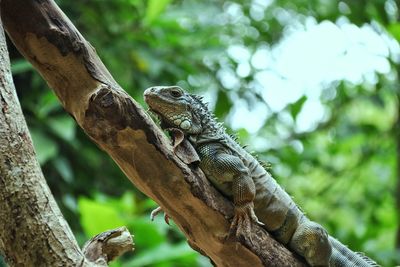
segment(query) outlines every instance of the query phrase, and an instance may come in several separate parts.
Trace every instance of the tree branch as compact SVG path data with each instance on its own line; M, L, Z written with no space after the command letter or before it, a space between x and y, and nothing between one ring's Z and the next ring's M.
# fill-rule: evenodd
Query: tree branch
M303 262L272 238L261 228L254 225L251 238L253 243L246 241L239 243L234 240L224 240L230 225L229 219L233 217L233 205L223 197L209 184L201 170L194 166L187 166L174 155L169 141L144 111L113 79L96 54L94 49L81 35L52 0L1 0L1 10L7 32L19 50L33 65L53 89L63 105L95 143L111 156L137 188L158 202L184 233L192 247L210 257L217 266L305 266Z
M131 235L126 227L121 227L116 229L110 230L97 235L88 241L86 243L82 249L83 253L88 260L102 266L109 266L106 264L124 253L132 250L134 245Z
M104 254L94 254L89 258L85 257L81 251L68 225L64 219L48 187L38 164L29 132L20 107L12 79L6 43L2 24L0 19L0 230L0 251L11 266L107 266L108 260L104 260ZM132 249L132 239L130 234L122 231L124 229L117 229L112 232L120 232L129 237L123 240L125 245L122 250L120 242L107 243L107 252L110 251L113 257L107 257L110 259ZM115 254L114 250L120 252Z

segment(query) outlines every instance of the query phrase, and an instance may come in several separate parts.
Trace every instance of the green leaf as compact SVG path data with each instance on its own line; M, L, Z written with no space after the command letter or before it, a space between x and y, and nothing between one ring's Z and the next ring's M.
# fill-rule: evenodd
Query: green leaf
M36 115L39 118L45 118L47 119L48 114L52 111L57 109L61 107L61 106L55 95L52 91L48 90L46 92L41 95L39 100L37 104L35 106L34 104L34 109L32 110Z
M123 214L134 214L136 210L136 205L135 198L133 192L129 191L127 191L119 198L112 198L105 195L101 193L97 193L95 197L95 202L100 202L107 203L107 205L111 206Z
M23 73L29 71L33 70L33 65L32 67L31 63L24 59L19 59L17 60L13 60L11 63L11 70L13 74L14 75Z
M139 246L149 248L153 248L158 246L163 243L167 242L166 237L167 231L169 226L158 218L152 223L148 215L142 217L136 218L131 223L133 230L135 234L135 243Z
M155 209L158 205L155 201L149 198L147 199L146 199L140 202L140 206L139 208L142 212L145 211L152 209Z
M73 182L73 178L74 176L72 168L68 160L65 158L61 156L59 157L58 157L53 160L53 164L56 169L61 176L67 183L71 183Z
M399 42L400 42L400 23L392 23L394 24L390 24L387 28L390 34Z
M244 128L239 128L241 129L236 130L236 134L240 141L241 140L245 140L249 139L249 135L250 136L248 131Z
M110 262L109 261L108 266L111 267L121 267L122 265L120 261L121 260L114 260Z
M122 220L117 211L117 210L107 204L103 203L96 202L90 199L84 197L80 197L78 201L78 205L81 217L80 221L86 235L91 237L104 231L126 225L126 222Z
M188 257L196 257L196 252L189 247L185 241L176 245L165 244L161 244L161 245L153 249L149 249L139 254L135 255L134 260L128 262L125 266L129 266L133 267L138 266L142 267L143 266L151 266L155 264L167 261L172 261L179 258Z
M30 132L33 142L37 156L38 162L42 165L48 161L48 160L53 158L57 155L58 151L58 147L56 143L51 139L43 132L38 129L32 128L31 127Z
M70 116L64 115L61 116L54 117L52 118L47 120L48 125L49 127L52 131L54 133L59 137L67 141L71 141L74 139L76 130L76 123Z
M78 209L77 200L74 196L68 193L67 193L63 196L62 201L62 203L68 208L72 211L77 212Z
M304 95L295 102L288 105L288 108L290 112L293 119L295 120L297 116L301 110L303 105L307 99L308 98Z
M164 10L171 0L149 0L148 3L146 11L145 20L146 23L151 24L154 20L158 18L158 17Z
M217 117L222 118L227 115L230 110L232 106L231 100L229 98L226 91L220 90L219 89L217 97L217 101L214 112Z

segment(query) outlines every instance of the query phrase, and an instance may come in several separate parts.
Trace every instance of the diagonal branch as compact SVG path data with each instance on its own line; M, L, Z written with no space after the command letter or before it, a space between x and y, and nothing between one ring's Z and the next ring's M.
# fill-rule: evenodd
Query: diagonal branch
M1 10L7 32L19 50L33 65L53 89L64 107L97 145L112 157L136 187L159 203L185 234L191 246L211 258L217 266L306 266L300 260L258 226L254 226L251 239L253 243L239 243L234 240L223 239L229 228L229 220L233 215L233 208L231 203L220 195L207 181L203 174L197 167L184 165L174 154L168 140L139 105L117 84L99 59L92 47L81 35L52 0L1 0Z
M120 228L103 233L93 238L87 247L92 248L82 253L67 223L63 217L47 185L37 161L31 138L20 107L12 79L4 32L0 19L0 230L0 251L10 266L71 266L94 267L107 266L109 261L127 251L132 250L132 238L126 228ZM111 236L102 242L94 242L98 236ZM103 253L86 253L95 249Z

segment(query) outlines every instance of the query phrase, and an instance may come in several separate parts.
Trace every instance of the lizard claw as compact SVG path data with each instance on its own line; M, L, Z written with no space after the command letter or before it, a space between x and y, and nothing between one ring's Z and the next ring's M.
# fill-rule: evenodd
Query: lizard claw
M157 207L157 208L151 211L150 217L151 221L154 221L154 219L160 212L164 212L163 211L161 207ZM164 213L164 219L167 224L170 225L169 217L168 214Z
M231 224L227 238L234 236L238 239L245 240L246 238L249 239L250 243L253 244L252 237L251 239L251 234L252 222L254 222L261 226L265 225L261 222L260 222L255 214L252 203L247 203L240 206L235 206L235 214L233 220Z

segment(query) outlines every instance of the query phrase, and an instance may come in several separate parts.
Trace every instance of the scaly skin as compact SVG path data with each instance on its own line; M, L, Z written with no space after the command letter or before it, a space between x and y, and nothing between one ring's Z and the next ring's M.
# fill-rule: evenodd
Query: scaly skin
M145 100L153 112L159 115L162 127L183 133L185 138L192 144L200 158L200 167L214 186L226 196L233 200L235 207L235 214L231 225L230 234L235 234L237 238L243 238L250 236L252 222L260 224L274 236L277 240L305 258L309 265L314 266L350 267L357 266L363 267L378 266L375 262L364 256L351 251L334 238L330 237L322 226L309 220L300 210L289 195L284 191L257 160L226 133L224 127L218 123L202 101L200 97L188 93L176 86L159 87L148 88L144 94Z

